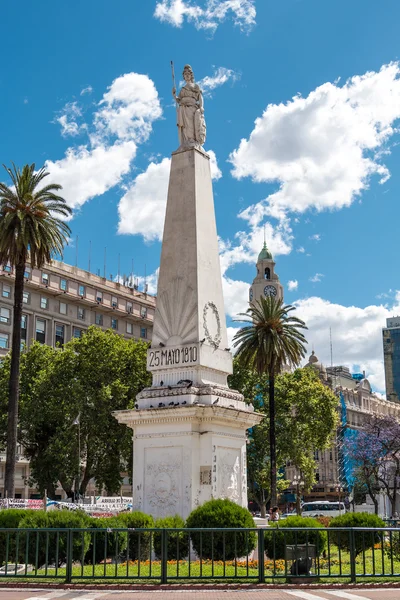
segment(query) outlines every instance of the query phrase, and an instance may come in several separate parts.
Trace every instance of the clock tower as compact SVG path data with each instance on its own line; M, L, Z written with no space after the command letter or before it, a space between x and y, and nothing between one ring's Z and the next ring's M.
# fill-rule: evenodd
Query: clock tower
M275 272L275 264L271 252L267 249L266 241L257 259L257 274L249 291L249 300L251 304L259 300L261 296L264 297L271 296L277 299L283 299L283 288L279 281L279 277Z

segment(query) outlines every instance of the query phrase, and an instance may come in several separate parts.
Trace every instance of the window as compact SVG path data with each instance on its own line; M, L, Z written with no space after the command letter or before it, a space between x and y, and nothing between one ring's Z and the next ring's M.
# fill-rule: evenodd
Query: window
M112 307L114 308L118 308L118 301L117 297L112 297Z
M25 279L29 279L31 274L31 268L29 267L25 267L24 276Z
M3 285L2 292L2 296L6 298L10 298L11 296L11 286L4 284Z
M44 344L45 342L45 338L46 324L45 320L36 318L36 341L37 341Z
M146 318L147 316L147 308L145 307L141 307L141 316L142 318Z
M68 284L66 279L60 278L60 289L65 292L67 291Z
M127 323L126 326L126 330L128 334L133 334L133 327L132 323Z
M111 325L112 329L117 330L118 328L118 320L114 318L112 318L111 321Z
M96 291L96 300L98 303L102 303L103 299L103 295L102 292L98 291Z
M30 293L28 292L23 292L23 303L28 304L30 303Z
M85 318L85 309L80 307L78 307L77 312L77 316L79 320L84 320Z
M66 315L67 313L67 304L63 302L60 302L59 306L59 310L60 314Z
M266 267L265 270L265 279L269 280L270 278L270 268Z
M85 296L85 286L83 285L79 285L79 295L83 297Z
M7 264L3 266L3 270L6 272L10 273L12 272L12 268L10 264Z
M25 342L26 344L27 334L27 315L22 315L21 320L21 342Z
M9 347L9 334L5 333L0 333L0 348L4 349L8 349Z
M133 311L133 304L131 302L127 302L126 307L127 312L131 314Z
M141 332L140 337L146 339L147 339L147 328L141 328Z
M9 324L10 322L10 309L3 307L1 307L0 310L0 322L3 323Z
M48 309L48 298L44 297L41 297L40 305L41 309Z
M74 338L81 338L83 334L83 330L79 328L74 327L73 332Z
M103 315L99 313L96 313L95 316L95 321L96 325L102 326L103 324Z
M48 286L49 284L49 274L42 272L42 284Z
M64 341L65 329L64 325L58 324L56 324L55 329L55 342L56 346L59 345L61 346L64 345Z

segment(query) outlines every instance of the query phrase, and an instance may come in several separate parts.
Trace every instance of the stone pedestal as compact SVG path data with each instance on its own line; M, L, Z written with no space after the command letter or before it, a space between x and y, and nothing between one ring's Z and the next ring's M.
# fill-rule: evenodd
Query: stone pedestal
M138 409L134 411L117 411L114 417L134 430L133 452L134 508L150 513L155 517L179 514L185 517L198 505L209 499L227 497L247 508L246 453L246 430L261 421L262 417L243 401L242 395L227 386L227 377L232 371L232 357L228 346L209 158L201 148L191 148L173 153L172 158L152 342L147 359L147 369L153 373L153 384L137 396Z

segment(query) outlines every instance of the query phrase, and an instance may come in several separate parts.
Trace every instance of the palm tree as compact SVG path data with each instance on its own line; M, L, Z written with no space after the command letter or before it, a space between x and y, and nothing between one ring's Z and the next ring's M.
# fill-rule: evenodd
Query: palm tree
M289 314L296 309L290 305L283 305L283 300L271 297L261 298L244 313L238 315L246 318L240 320L250 324L238 330L233 340L234 344L238 348L237 355L244 366L254 368L260 376L267 373L269 381L269 430L271 502L273 507L277 502L276 436L275 431L275 377L282 369L284 365L291 367L297 366L306 353L306 340L300 329L307 329L305 322Z
M22 171L13 164L11 169L4 166L12 182L11 188L0 182L0 264L9 264L15 269L15 279L13 312L12 349L10 370L6 459L4 493L9 497L13 497L15 490L15 460L17 441L18 407L19 395L19 376L21 345L21 324L25 268L28 260L32 268L41 268L45 262L49 262L55 253L61 254L70 231L68 226L63 220L71 214L71 210L66 204L65 200L56 193L62 188L56 184L43 185L43 179L50 174L43 168L35 173L35 164L23 166Z

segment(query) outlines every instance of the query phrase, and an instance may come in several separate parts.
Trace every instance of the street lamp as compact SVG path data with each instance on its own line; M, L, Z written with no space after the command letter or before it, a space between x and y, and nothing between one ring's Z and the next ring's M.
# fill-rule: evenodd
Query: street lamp
M343 491L343 487L339 486L336 486L336 491L338 495L339 505L339 514L341 517L341 496L344 490Z
M301 515L300 499L301 501L300 494L300 488L304 486L304 482L302 479L301 474L295 474L292 481L292 485L296 487L296 511L297 515Z

